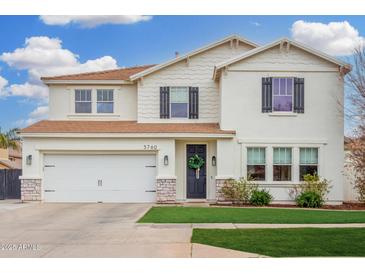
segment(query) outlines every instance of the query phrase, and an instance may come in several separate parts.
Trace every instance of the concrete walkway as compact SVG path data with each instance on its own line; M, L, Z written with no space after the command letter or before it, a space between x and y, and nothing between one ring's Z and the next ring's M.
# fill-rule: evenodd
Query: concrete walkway
M75 204L41 204L37 203L21 204L15 201L10 203L0 202L0 257L50 257L73 258L87 257L146 258L241 258L264 257L260 255L192 243L191 239L193 228L228 228L232 229L245 228L333 227L365 227L365 224L140 224L136 223L150 208L153 204L87 204L83 203Z
M32 203L22 204L15 201L0 202L0 257L48 257L75 258L86 257L151 258L175 258L208 257L214 258L223 257L259 257L259 255L252 254L220 248L211 247L203 245L191 244L192 225L144 225L136 224L137 220L145 214L150 208L152 204L60 204L46 204Z

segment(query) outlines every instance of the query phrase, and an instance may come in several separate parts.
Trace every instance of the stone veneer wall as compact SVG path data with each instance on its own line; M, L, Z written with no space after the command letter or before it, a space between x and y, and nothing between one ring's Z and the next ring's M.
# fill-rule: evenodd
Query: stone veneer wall
M24 201L41 201L41 179L22 179L21 182L21 200Z
M157 179L157 203L175 203L176 201L176 179Z
M225 201L225 199L223 193L221 192L221 188L222 188L226 180L227 179L216 179L216 201L219 202Z

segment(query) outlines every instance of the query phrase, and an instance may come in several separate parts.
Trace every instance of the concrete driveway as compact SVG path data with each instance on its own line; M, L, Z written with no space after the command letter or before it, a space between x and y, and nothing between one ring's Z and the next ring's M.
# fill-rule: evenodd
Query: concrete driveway
M153 205L147 204L36 204L30 204L9 206L3 203L0 206L0 257L191 257L192 248L190 241L192 231L190 226L180 225L165 227L156 227L145 225L138 225L134 223Z

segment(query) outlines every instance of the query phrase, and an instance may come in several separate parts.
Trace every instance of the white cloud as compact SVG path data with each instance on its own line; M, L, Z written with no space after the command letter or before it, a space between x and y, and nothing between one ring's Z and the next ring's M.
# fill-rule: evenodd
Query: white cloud
M14 84L9 86L6 90L8 94L6 95L11 96L19 96L32 98L39 99L44 99L48 98L48 89L47 87L43 85L31 84L27 82L23 84Z
M107 24L133 24L139 22L152 20L152 16L134 15L66 15L62 16L54 15L43 15L39 17L45 24L50 25L62 25L60 26L71 24L77 24L85 28L92 28L100 25Z
M79 56L67 49L62 48L62 41L57 38L51 38L44 36L39 36L37 37L26 38L24 47L15 49L13 52L6 52L0 55L0 60L6 62L8 65L17 69L24 69L28 71L30 77L29 82L40 84L40 76L51 76L64 74L68 74L102 70L117 68L117 63L115 59L110 56L104 56L93 60L89 60L84 63L79 63Z
M0 75L0 97L1 95L1 94L3 90L8 83L8 81Z
M34 123L41 120L47 119L49 110L48 106L39 106L30 113L29 114L27 119L22 119L15 122L17 123L15 123L17 127L24 127Z
M5 88L5 93L9 96L21 96L45 100L48 96L48 92L47 87L43 85L40 79L41 76L51 76L103 70L114 69L118 67L115 59L110 56L105 56L82 63L79 60L79 56L67 49L62 48L62 41L57 38L51 38L44 36L26 38L24 47L15 49L13 52L5 52L0 55L0 60L6 63L11 67L16 69L28 71L28 81L23 84L14 84Z
M312 47L331 55L340 56L351 55L356 47L362 46L365 42L365 38L360 35L357 29L350 25L350 23L346 21L340 22L331 22L327 24L316 22L307 22L300 20L293 23L291 30L293 39L306 44Z

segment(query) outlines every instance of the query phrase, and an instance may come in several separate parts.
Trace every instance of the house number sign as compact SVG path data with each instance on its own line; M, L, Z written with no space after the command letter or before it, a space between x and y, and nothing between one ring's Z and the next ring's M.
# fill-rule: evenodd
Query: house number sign
M157 150L158 146L157 148L157 145L153 145L149 144L148 145L144 145L144 150Z

